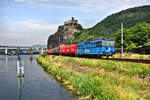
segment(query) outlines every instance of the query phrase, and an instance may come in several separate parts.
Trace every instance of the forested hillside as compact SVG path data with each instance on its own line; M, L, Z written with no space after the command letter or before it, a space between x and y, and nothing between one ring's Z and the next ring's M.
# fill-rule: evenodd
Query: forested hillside
M132 27L138 23L140 23L145 22L150 23L150 5L146 5L148 6L144 6L132 8L125 10L122 11L115 14L113 14L105 18L105 19L98 23L94 26L93 27L88 29L84 29L80 32L75 32L75 38L74 43L76 43L92 39L103 37L108 37L112 39L115 39L115 32L120 29L120 24L123 23L124 23L124 28L128 28Z

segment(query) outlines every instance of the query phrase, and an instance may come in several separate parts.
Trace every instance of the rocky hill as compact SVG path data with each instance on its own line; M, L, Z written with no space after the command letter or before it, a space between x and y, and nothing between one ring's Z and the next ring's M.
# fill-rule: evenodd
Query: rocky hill
M79 31L83 28L82 27L79 23L78 25L78 20L75 20L72 16L72 19L63 23L65 24L60 26L59 25L58 29L55 34L49 36L47 44L47 47L50 48L58 47L59 44L66 43L64 44L71 43L73 41L74 41L75 38L74 33L77 32L81 32Z

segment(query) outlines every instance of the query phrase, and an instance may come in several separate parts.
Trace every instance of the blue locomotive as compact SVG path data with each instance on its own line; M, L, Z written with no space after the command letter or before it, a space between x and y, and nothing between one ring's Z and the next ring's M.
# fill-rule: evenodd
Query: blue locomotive
M86 42L77 44L77 56L98 56L104 58L104 57L107 58L111 58L115 51L114 45L114 41L107 39L102 38L102 39L93 40Z

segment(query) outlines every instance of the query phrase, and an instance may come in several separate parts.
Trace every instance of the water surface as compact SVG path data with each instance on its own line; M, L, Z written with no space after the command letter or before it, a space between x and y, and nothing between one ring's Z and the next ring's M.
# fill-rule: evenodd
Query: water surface
M30 59L31 56L27 55L21 56L21 58L24 63L24 69L25 71L24 78L18 78L17 75L17 56L4 56L0 55L0 100L77 100L76 98L72 96L72 94L67 91L67 90L54 80L54 78L43 71L43 69L38 65L36 60L36 56L32 56L33 58L34 59Z

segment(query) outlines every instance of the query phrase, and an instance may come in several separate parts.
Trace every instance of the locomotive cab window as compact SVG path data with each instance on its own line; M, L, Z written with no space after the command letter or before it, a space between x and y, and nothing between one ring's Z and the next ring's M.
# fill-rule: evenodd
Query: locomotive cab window
M112 41L111 40L108 44L108 46L114 46L114 42Z
M94 43L91 43L91 47L95 46L94 45Z
M107 41L102 41L102 46L107 46Z
M94 42L94 47L96 47L96 42Z
M102 42L100 41L98 41L96 46L98 47L102 46Z

